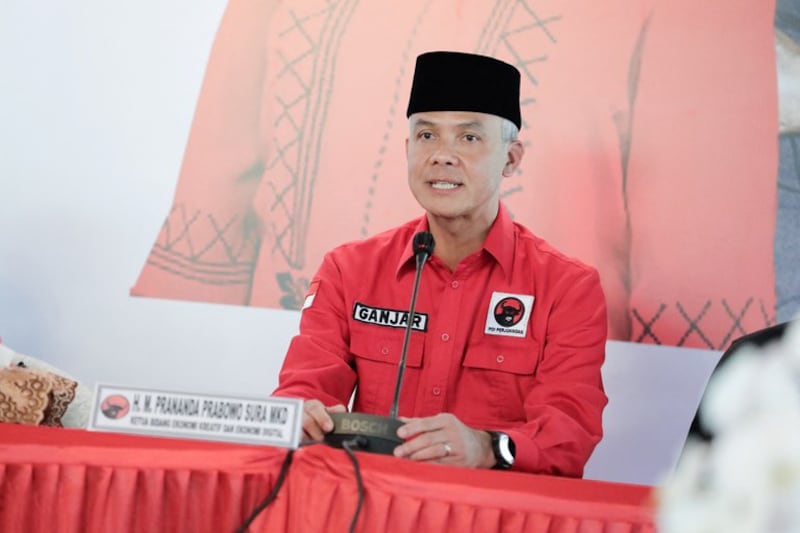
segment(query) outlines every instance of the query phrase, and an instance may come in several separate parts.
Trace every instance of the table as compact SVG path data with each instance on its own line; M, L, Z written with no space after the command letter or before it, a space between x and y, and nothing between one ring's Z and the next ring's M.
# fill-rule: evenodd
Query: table
M125 531L234 531L273 488L287 453L286 449L210 442L87 432L81 430L0 424L0 531L62 532ZM356 530L396 532L457 531L507 531L648 533L655 532L652 487L422 464L375 454L356 453L366 492ZM278 497L254 521L249 531L347 531L357 505L357 489L353 465L344 451L318 444L297 449Z

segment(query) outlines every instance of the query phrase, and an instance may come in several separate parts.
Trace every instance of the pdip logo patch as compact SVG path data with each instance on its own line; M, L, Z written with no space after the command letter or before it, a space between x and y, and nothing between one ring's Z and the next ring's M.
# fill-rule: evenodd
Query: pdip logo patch
M387 327L406 328L408 323L409 315L408 311L396 310L369 306L356 302L353 309L353 319L360 322ZM428 314L415 312L411 329L423 332L427 331Z
M498 325L505 328L509 328L518 324L522 319L525 309L523 304L517 297L506 297L497 303L494 309L494 318Z
M519 337L526 337L534 300L534 295L513 294L498 292L493 292L488 309L484 334Z

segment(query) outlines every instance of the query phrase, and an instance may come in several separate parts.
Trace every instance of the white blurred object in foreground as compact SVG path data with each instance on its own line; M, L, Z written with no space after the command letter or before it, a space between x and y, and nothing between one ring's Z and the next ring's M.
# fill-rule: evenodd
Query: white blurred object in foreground
M731 360L713 374L700 410L703 420L715 437L708 444L689 439L674 475L660 491L659 531L665 533L800 533L800 328L796 324L789 327L781 340L761 348L744 346L731 355Z

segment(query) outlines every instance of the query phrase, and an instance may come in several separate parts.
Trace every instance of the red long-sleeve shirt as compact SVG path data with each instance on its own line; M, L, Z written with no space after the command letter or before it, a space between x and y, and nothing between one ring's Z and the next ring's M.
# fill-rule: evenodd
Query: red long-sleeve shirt
M480 251L464 259L453 272L434 255L423 270L415 313L418 317L410 339L399 407L400 416L425 417L448 411L472 428L507 431L516 444L515 470L581 477L585 463L602 435L601 414L607 402L600 375L607 333L605 300L596 270L565 256L512 220L503 205ZM301 319L299 334L291 341L275 395L320 399L325 405L346 404L357 384L353 411L388 415L393 397L409 304L415 273L415 261L410 243L417 232L427 230L425 216L367 240L342 245L327 254L312 284Z

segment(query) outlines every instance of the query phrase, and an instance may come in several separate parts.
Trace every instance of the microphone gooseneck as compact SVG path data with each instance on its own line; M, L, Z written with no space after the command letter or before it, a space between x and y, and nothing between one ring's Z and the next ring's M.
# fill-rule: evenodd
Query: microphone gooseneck
M414 236L412 245L416 260L416 273L407 320L405 335L398 371L395 393L389 417L379 415L353 412L329 413L334 423L334 429L324 435L324 441L334 447L359 450L391 455L396 447L404 441L397 436L397 430L404 424L397 419L400 392L406 361L411 331L414 323L416 301L422 268L425 262L433 253L434 240L430 233L422 232Z
M391 406L390 415L391 418L396 418L398 413L400 394L405 367L411 332L413 328L415 308L421 274L423 268L426 261L433 253L435 242L433 236L430 232L420 232L415 235L413 239L412 246L416 260L416 267L415 278L410 302L401 355L398 367L398 373L393 401Z

